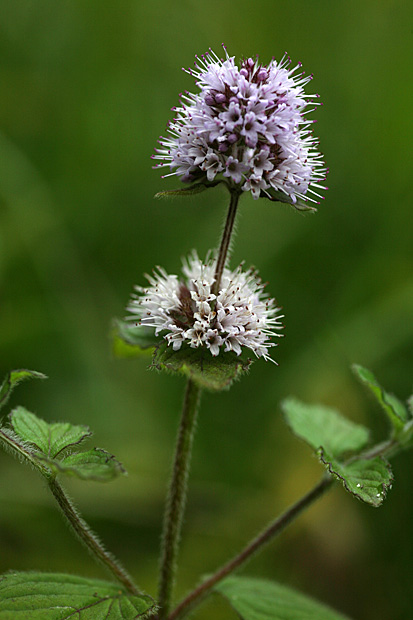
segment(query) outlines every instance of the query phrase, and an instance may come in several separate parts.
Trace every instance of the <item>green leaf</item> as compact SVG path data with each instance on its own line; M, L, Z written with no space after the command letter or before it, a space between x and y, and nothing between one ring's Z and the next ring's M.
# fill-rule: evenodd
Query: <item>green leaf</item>
M283 401L281 405L287 422L293 433L305 441L315 450L322 447L335 457L350 452L360 451L369 441L369 430L365 427L355 423L342 416L337 410L320 405L309 405L291 397Z
M32 378L44 379L48 377L40 372L23 369L11 371L7 374L0 389L0 409L6 403L10 396L14 388L21 382L27 379Z
M136 357L153 353L154 347L158 345L161 340L160 336L155 336L155 332L154 328L138 325L134 323L127 322L115 319L113 323L112 342L113 355L118 358L125 358Z
M10 420L14 431L23 441L31 443L43 454L53 459L60 455L73 446L78 445L87 438L91 436L89 428L85 426L78 426L67 423L54 423L50 424L30 412L23 407L19 406L10 413Z
M6 448L11 449L32 463L44 475L57 474L61 473L70 476L74 476L83 480L108 481L126 472L120 462L105 450L98 448L82 452L73 451L76 447L92 435L87 426L73 425L66 423L48 423L22 407L17 407L10 415L12 430L4 429L0 436Z
M155 194L155 198L165 198L177 196L185 196L194 195L200 193L204 191L209 187L214 186L216 184L206 185L202 183L198 183L188 187L162 191Z
M408 414L406 409L399 399L393 395L387 393L380 385L371 371L359 365L354 364L352 368L358 377L371 391L374 395L376 399L386 413L390 421L392 426L396 433L401 430L408 419Z
M359 459L347 464L341 464L321 448L317 454L326 467L331 474L341 481L346 490L359 499L375 507L380 506L386 496L387 492L392 487L393 477L390 465L383 457L376 457L372 459Z
M293 202L291 198L282 191L278 191L272 188L267 188L264 193L263 190L260 195L260 198L266 198L274 202L280 202L288 204L297 210L300 211L315 213L317 210L317 208L313 206L308 202L297 198L296 202Z
M410 415L413 416L413 395L411 395L408 400L407 403Z
M144 620L157 610L155 603L148 595L134 595L127 593L115 584L99 580L84 578L65 574L53 573L22 572L6 574L0 578L0 620L80 620Z
M88 451L67 455L61 460L51 459L38 454L38 458L47 464L54 473L60 473L79 478L83 480L92 480L102 482L109 481L120 475L127 473L121 464L115 457L99 447Z
M160 370L164 370L174 373L182 374L193 380L199 387L210 390L216 391L229 388L232 382L247 370L252 360L239 357L233 352L220 353L217 357L211 355L210 351L203 348L194 348L183 346L176 352L164 342L159 345L155 351L153 361L153 366Z
M207 189L212 188L216 186L220 183L224 183L227 184L224 179L220 179L209 182L206 180L191 185L186 187L163 191L160 192L155 195L155 198L165 198L177 196L189 196L197 194L202 192Z
M288 587L277 583L264 580L242 577L231 577L224 580L215 586L215 590L224 596L243 620L349 620L347 617L320 603Z

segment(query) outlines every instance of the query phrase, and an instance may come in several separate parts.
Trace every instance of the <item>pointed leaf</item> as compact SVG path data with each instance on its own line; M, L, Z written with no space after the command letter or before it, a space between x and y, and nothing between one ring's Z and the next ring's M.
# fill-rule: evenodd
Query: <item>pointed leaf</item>
M294 434L305 441L316 450L321 447L336 457L348 452L356 452L362 449L368 443L369 437L368 429L347 419L334 409L319 405L309 405L291 397L282 402L282 408L287 422Z
M118 358L125 358L136 357L153 353L153 348L159 344L161 338L155 336L155 329L115 319L113 325L112 339L113 355Z
M307 201L302 200L298 199L294 202L291 198L282 191L278 191L272 188L268 188L264 191L261 191L260 198L266 198L274 202L282 202L288 204L297 210L300 211L315 213L317 210L317 208L313 206Z
M406 409L403 404L393 395L387 393L380 385L371 371L359 365L353 365L353 369L358 377L371 391L374 395L376 399L386 413L395 431L397 432L402 429L404 424L408 418L408 414Z
M204 181L192 184L192 185L175 189L162 191L156 194L154 198L165 198L177 196L189 196L197 194L202 192L209 188L212 188L216 186L221 183L225 183L227 182L223 179L216 180L209 182L205 179Z
M127 473L122 465L115 457L104 450L99 448L95 448L88 451L68 455L61 460L53 459L38 455L39 459L47 464L54 473L60 473L79 478L83 480L91 480L103 482L109 481L121 475Z
M349 620L348 618L323 604L308 597L288 587L277 583L264 580L242 577L229 577L215 586L215 590L224 596L243 620Z
M32 444L42 453L50 458L54 458L69 448L79 444L91 435L89 428L85 426L75 425L68 423L55 423L49 424L24 408L20 406L13 410L10 416L12 426L17 435L24 441Z
M75 620L144 620L157 610L155 603L148 595L133 595L125 592L118 585L103 581L64 574L52 573L20 572L22 573L10 573L0 577L0 620L64 620L68 619Z
M413 447L413 420L409 420L404 426L402 430L398 433L397 440L394 450L396 455L399 450L397 448L404 449L409 449Z
M165 198L177 196L187 196L197 194L202 192L206 190L208 186L202 183L198 183L188 187L162 191L155 194L155 198Z
M361 500L375 507L380 506L386 496L387 492L392 486L393 478L392 471L389 463L382 457L376 457L372 459L359 459L347 464L341 464L321 448L317 454L326 467L331 474L341 481L345 489Z
M229 388L232 382L247 370L252 360L239 357L233 352L221 353L214 358L209 351L204 348L192 348L184 346L176 352L163 341L155 351L153 361L153 367L174 373L183 374L194 381L199 387L214 391Z
M14 388L21 382L27 379L31 378L35 378L44 379L48 377L40 372L23 369L11 371L7 374L0 389L0 408L6 403L10 396Z

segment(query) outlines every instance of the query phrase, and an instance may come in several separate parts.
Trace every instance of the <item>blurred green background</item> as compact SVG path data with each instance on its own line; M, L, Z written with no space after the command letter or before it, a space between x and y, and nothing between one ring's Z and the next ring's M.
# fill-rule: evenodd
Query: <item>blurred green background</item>
M337 2L210 1L64 0L2 0L0 7L0 320L1 374L12 368L28 367L48 374L49 381L24 383L13 396L11 406L22 404L48 420L89 424L95 432L94 442L120 457L130 476L106 486L72 482L67 486L86 518L147 591L155 595L158 545L165 489L185 381L147 371L149 360L113 361L108 336L112 316L122 316L133 285L144 281L142 274L158 263L172 273L179 269L181 256L196 247L201 255L217 244L228 199L222 188L191 198L156 202L154 193L177 185L151 169L150 156L183 89L193 89L193 80L181 71L210 46L219 53L222 41L236 57L259 54L264 63L287 53L316 76L309 87L322 95L316 128L330 173L326 198L315 216L301 216L287 206L243 197L232 261L256 265L285 312L285 334L274 354L279 366L260 361L229 393L204 394L196 442L177 593L181 597L197 580L233 555L251 536L316 482L322 470L305 446L291 436L282 419L278 402L288 395L335 406L355 420L374 425L378 440L387 432L379 410L352 376L348 366L355 361L372 369L385 387L405 400L413 389L413 273L411 193L412 97L411 65L413 14L408 1L376 0ZM395 484L380 511L357 502L337 487L246 568L246 574L271 577L316 596L359 620L412 618L412 453L394 460ZM13 568L77 572L84 575L106 576L70 535L36 474L2 453L0 457L0 572ZM199 620L237 617L217 596L193 614Z

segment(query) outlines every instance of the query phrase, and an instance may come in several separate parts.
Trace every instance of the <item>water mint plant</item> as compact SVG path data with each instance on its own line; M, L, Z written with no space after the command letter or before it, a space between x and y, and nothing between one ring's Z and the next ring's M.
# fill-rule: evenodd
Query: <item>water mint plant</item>
M238 66L228 54L222 60L210 51L189 72L196 77L199 93L182 95L182 104L169 128L170 138L163 138L157 156L188 188L163 191L161 195L196 193L222 182L230 194L228 213L219 246L202 261L195 250L183 261L182 275L170 275L160 266L147 276L148 287L137 286L127 306L127 317L113 322L112 341L115 356L129 358L150 352L152 367L187 379L165 508L159 562L159 584L157 593L143 594L131 575L94 534L64 490L59 478L66 476L104 483L125 474L125 468L113 455L100 448L84 449L92 434L87 426L60 422L48 423L20 405L0 419L0 445L40 474L73 532L110 575L114 583L59 573L11 572L0 577L0 620L62 620L76 617L82 620L131 620L135 619L178 620L187 616L212 592L219 593L243 620L302 620L307 617L322 620L344 620L348 617L282 584L235 574L338 481L353 497L375 507L381 506L392 484L393 475L389 459L413 445L413 395L406 404L384 390L371 372L361 366L353 366L354 374L371 393L388 421L389 435L375 444L370 429L347 419L338 410L321 405L310 405L290 396L280 406L291 432L311 447L323 470L318 483L266 526L233 557L207 576L195 576L193 589L180 601L174 600L192 450L203 389L216 393L230 388L235 380L243 378L252 362L275 361L270 354L282 327L280 309L252 268L245 270L243 264L230 270L229 255L239 200L244 195L289 203L297 209L315 211L308 203L316 201L326 170L305 116L311 97L303 92L310 78L298 73L299 64L291 70L289 57L264 65L257 59L245 58ZM0 386L0 408L4 408L13 390L23 379L46 377L31 370L12 370Z

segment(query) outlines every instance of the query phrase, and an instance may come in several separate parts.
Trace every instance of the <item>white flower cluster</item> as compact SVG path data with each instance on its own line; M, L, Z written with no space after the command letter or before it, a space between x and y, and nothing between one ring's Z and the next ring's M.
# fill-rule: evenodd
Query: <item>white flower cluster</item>
M266 66L250 58L243 60L239 68L227 53L225 59L220 59L211 51L195 61L195 69L185 70L196 78L200 92L195 94L187 92L180 95L180 106L175 108L176 116L168 125L169 137L159 139L161 146L152 157L162 161L154 167L168 166L183 182L207 182L226 181L229 186L248 192L256 199L262 196L273 197L271 191L282 192L293 205L299 200L317 202L317 198L322 198L314 189L328 189L317 182L325 179L326 171L321 156L316 149L318 142L309 130L312 122L305 117L315 109L306 109L311 100L319 95L305 95L304 87L313 77L296 72L302 63L290 69L291 60L285 56L278 64L274 59Z
M281 335L276 332L282 328L281 317L274 301L263 294L264 286L252 269L243 273L241 266L233 272L228 269L224 269L218 294L211 293L214 278L215 262L207 259L204 264L194 251L183 265L184 278L180 279L175 275L169 275L159 266L152 276L147 276L150 286L146 288L135 286L137 293L133 295L127 309L131 313L130 320L138 320L141 325L153 327L156 334L163 334L167 342L175 350L179 350L184 342L193 348L203 346L208 348L213 356L218 356L221 350L234 352L240 356L243 346L251 349L257 356L272 361L267 350L275 344L269 338Z

